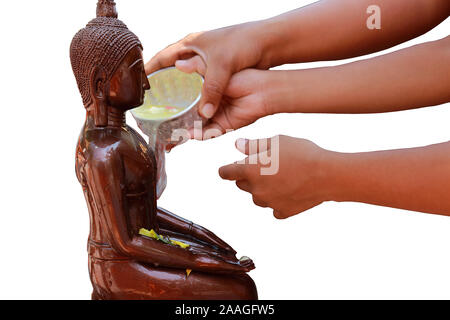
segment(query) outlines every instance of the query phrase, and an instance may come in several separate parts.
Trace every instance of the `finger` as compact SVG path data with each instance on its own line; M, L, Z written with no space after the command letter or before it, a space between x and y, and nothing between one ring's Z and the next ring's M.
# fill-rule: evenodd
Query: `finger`
M243 97L255 92L255 82L258 78L253 75L255 71L247 69L248 70L241 71L232 75L229 81L226 89L224 93L228 96L235 98Z
M277 211L275 210L274 209L273 214L276 219L283 220L288 218L289 217L280 211Z
M211 119L217 111L220 104L221 99L230 78L230 71L225 69L225 68L219 64L215 65L208 64L205 77L205 81L202 92L202 100L200 104L200 115L207 119Z
M186 60L178 60L175 62L175 66L181 71L187 73L191 73L196 72L204 76L206 71L206 65L203 59L198 55Z
M266 139L259 139L255 140L243 139L238 139L236 142L236 148L241 152L247 155L252 155L260 153L265 152L271 149L271 140L273 139L268 138Z
M250 154L245 160L245 164L252 165L250 168L254 169L252 170L256 170L259 168L260 162L260 158L264 155L265 157L265 153L253 153L255 154ZM256 172L255 173L256 175Z
M147 75L166 67L174 66L175 62L192 50L183 46L181 43L176 43L164 49L155 55L145 66L145 71Z
M236 164L232 164L220 168L219 170L219 174L222 179L227 180L245 180L246 176L245 177L244 166L242 165Z
M267 208L268 206L269 205L265 202L261 200L254 196L253 195L253 200L254 204L258 206L263 208Z
M243 191L251 193L251 187L250 183L246 180L237 180L236 183L237 187Z
M211 139L209 137L217 137L221 135L231 132L235 129L230 121L230 117L228 114L231 107L226 98L227 97L223 97L219 108L216 112L213 118L208 121L203 131L203 140ZM218 133L220 130L220 135Z
M243 266L241 267L248 268L249 268L253 266L254 264L252 260L246 260L239 263Z
M239 258L239 263L242 265L251 265L253 264L253 260L250 258L246 256L241 256L243 257Z
M247 271L248 272L254 269L255 269L255 266L252 260L252 263L245 264L245 267L244 267Z
M247 259L243 260L239 260L241 264L246 266L250 265L254 264L253 263L252 259L251 259L247 257Z

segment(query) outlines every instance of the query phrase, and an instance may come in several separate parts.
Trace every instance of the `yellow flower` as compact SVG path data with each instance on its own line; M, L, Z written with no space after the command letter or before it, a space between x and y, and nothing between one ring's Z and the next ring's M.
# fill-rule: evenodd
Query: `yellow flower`
M170 240L172 244L177 245L184 249L188 248L189 246L189 244L184 243L180 241L172 240Z
M178 246L184 249L188 248L190 245L180 241L172 240L170 238L166 237L162 237L162 236L157 234L153 229L151 230L150 231L144 228L143 228L139 230L139 234L153 239L161 241L167 244L169 243L173 245Z

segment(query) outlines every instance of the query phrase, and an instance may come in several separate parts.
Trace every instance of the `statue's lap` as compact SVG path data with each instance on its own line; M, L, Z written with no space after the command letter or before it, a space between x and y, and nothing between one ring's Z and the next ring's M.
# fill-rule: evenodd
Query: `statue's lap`
M103 260L90 257L89 262L90 274L94 289L101 299L115 300L158 299L166 300L170 299L195 300L199 299L238 300L256 300L257 296L255 284L247 274L232 275L214 274L192 271L188 277L186 270L158 267L154 267L131 260Z

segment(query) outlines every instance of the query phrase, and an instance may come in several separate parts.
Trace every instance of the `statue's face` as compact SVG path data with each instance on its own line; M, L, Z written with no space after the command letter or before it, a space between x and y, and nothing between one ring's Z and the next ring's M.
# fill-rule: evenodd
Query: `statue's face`
M139 47L136 47L130 51L119 66L110 80L110 84L108 101L111 106L123 110L128 110L139 106L143 104L145 91L151 88L145 73L142 51Z

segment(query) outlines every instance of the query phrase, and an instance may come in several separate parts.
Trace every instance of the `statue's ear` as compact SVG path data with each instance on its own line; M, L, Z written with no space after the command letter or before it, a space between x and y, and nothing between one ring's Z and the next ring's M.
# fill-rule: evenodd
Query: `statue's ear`
M102 67L95 67L92 71L90 79L90 88L91 96L94 102L94 118L96 126L105 127L108 123L107 106L106 104L108 88L107 87L107 78L106 73Z

